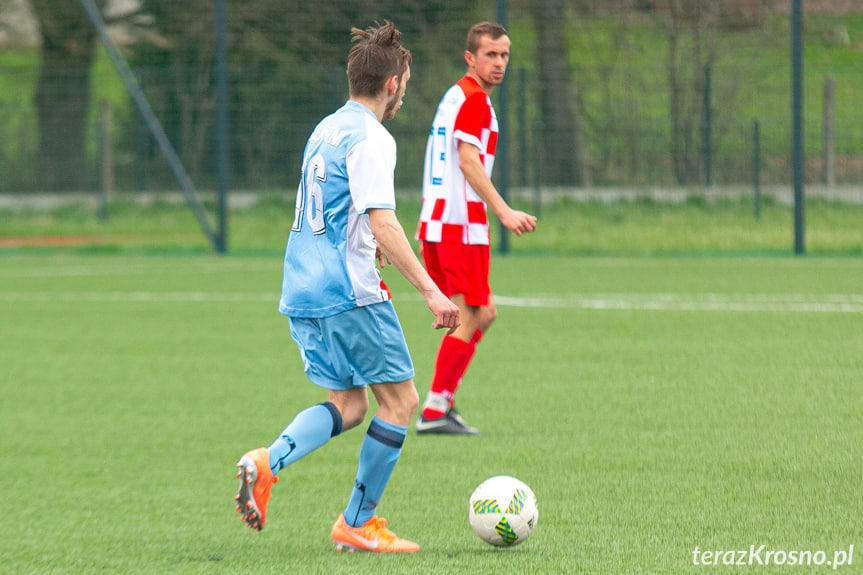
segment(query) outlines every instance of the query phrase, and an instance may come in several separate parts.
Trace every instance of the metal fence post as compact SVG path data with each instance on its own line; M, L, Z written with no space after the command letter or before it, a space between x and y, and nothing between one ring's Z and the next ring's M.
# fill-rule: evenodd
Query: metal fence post
M499 178L496 187L502 198L508 202L509 176L508 147L506 131L502 129L507 120L509 110L507 92L507 82L505 78L498 88L499 92L499 135L495 156L501 160L502 167L499 171ZM509 254L509 231L501 222L500 229L500 253ZM506 26L506 0L497 0L497 17L499 25Z
M794 191L794 254L805 254L804 188L803 161L804 163L803 96L802 10L802 0L792 0L792 60L793 82L792 90L793 144L792 156Z
M225 0L214 0L214 5L216 25L215 44L216 107L216 124L218 218L218 230L215 237L215 250L219 253L226 254L228 242L228 196L230 168L228 93L226 42L226 13Z

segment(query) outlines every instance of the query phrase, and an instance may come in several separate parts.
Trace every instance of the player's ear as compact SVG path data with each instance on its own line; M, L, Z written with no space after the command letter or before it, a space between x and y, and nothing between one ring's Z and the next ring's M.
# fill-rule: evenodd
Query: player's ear
M389 96L395 95L397 93L399 86L399 80L398 76L393 76L388 79L386 86L387 90Z
M465 50L464 54L464 58L467 65L470 67L474 65L474 56L469 50Z

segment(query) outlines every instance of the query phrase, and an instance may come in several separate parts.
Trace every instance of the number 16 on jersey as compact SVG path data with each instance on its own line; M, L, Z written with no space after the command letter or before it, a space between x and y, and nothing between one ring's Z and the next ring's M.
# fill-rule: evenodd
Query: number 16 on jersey
M302 229L304 219L309 223L313 234L317 235L325 233L326 227L323 210L323 191L321 185L327 182L326 164L322 154L315 154L303 167L301 180L296 199L295 218L291 231L299 233Z

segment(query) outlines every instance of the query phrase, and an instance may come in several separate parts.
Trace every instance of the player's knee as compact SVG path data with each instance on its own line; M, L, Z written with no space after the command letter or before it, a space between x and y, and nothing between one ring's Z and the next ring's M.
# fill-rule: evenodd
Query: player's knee
M483 309L481 321L481 331L486 331L497 318L497 310L495 306L490 306Z
M402 426L406 426L410 424L411 419L416 412L419 405L419 397L413 379L395 383L391 383L373 386L373 391L379 406L378 413L384 420Z
M368 408L368 401L366 397L365 401L340 402L336 404L342 418L343 424L343 431L351 429L357 426L364 421Z
M345 430L353 428L357 426L364 421L368 407L367 404L364 406L351 406L342 413L343 421L343 429Z
M412 417L416 412L418 408L419 404L419 398L418 393L415 386L411 385L409 390L405 394L405 410L408 416L408 417Z
M419 404L419 397L415 385L403 385L398 395L391 402L390 406L396 413L397 417L401 420L409 420L417 411Z

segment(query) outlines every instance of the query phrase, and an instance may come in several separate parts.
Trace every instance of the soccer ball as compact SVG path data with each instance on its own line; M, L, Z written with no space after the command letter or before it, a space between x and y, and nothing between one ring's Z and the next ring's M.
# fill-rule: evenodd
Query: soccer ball
M493 545L505 547L515 546L528 538L535 527L538 519L538 510L534 493L527 485L515 478L508 476L496 476L486 480L475 489L469 499L469 522L475 533L483 540Z

